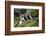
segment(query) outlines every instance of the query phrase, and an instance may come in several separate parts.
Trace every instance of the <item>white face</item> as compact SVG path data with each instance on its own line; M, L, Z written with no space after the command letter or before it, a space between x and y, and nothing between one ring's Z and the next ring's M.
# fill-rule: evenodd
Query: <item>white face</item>
M21 31L32 30L42 30L42 7L40 6L28 6L16 5L11 5L11 13L12 11L11 16L11 31ZM14 27L14 8L18 8L29 9L39 9L39 27Z

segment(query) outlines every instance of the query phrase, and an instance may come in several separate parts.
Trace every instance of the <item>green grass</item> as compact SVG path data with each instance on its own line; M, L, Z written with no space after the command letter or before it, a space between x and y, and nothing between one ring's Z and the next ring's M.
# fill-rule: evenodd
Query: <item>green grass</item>
M29 21L23 21L23 22L20 26L19 23L19 19L21 18L14 16L14 26L17 27L34 27L38 26L38 24L37 20L33 19L27 20Z

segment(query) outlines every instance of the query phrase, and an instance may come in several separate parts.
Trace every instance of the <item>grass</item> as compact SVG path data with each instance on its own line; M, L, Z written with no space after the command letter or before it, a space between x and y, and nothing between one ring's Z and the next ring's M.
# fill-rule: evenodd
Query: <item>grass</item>
M14 26L17 27L34 27L38 26L38 24L37 20L33 19L27 20L29 21L23 21L23 22L20 26L19 23L19 19L21 18L14 16Z

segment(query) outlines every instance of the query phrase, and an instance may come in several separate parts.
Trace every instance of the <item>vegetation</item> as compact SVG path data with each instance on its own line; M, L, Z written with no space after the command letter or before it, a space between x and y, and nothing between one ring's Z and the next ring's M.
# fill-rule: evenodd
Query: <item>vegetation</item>
M39 10L37 9L20 9L16 8L18 9L14 9L14 26L17 27L34 27L39 26L38 22L39 24L38 19ZM21 25L19 25L20 18L20 14L31 14L32 17L33 18L27 21L23 21ZM36 18L37 18L37 19L36 20Z
M37 19L39 12L39 10L35 9L37 10L33 10L31 13L32 17L35 18L36 17Z

